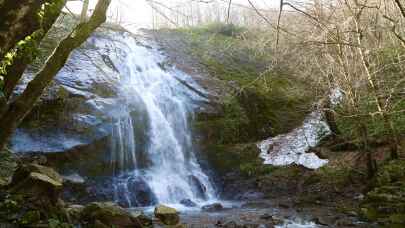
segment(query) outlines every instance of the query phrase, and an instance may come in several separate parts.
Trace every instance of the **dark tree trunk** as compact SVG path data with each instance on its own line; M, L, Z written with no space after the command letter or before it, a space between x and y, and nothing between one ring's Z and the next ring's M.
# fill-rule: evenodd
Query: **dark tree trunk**
M332 107L330 99L329 98L325 101L324 110L324 115L327 123L332 133L332 136L335 137L340 134L340 132L336 122L335 114L333 110L332 111Z
M14 47L17 42L23 39L27 36L31 34L38 29L40 25L39 22L38 12L45 0L4 0L0 2L0 13L1 17L0 24L0 61L8 51Z
M33 46L32 48L27 48L17 49L16 53L17 57L14 59L12 64L6 67L6 75L4 75L4 93L7 100L12 94L14 89L20 80L24 72L27 67L36 57L36 51L38 48L39 44L52 26L60 14L62 9L65 4L66 0L47 0L45 1L50 4L46 6L44 10L44 16L41 22L41 27L36 32L35 36L32 37L33 40L31 42Z
M24 118L31 110L35 103L52 80L59 71L65 64L71 52L85 42L95 29L99 27L106 19L106 12L111 0L99 0L93 14L88 22L79 24L64 40L63 39L50 57L49 57L44 66L35 76L33 80L29 83L23 93L11 104L10 104L8 109L0 120L0 125L2 128L0 132L0 149L4 149L7 144L14 131Z

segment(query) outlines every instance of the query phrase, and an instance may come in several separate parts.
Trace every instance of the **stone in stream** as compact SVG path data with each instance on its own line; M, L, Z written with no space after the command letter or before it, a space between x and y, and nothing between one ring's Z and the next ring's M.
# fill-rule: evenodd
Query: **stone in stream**
M133 214L130 213L121 207L114 203L110 202L96 202L87 205L83 210L81 214L81 219L88 224L94 227L109 227L132 228L140 228L144 227L143 222L144 224L144 216L140 217L139 215Z
M223 204L218 203L214 203L212 204L204 205L202 208L203 211L210 212L214 212L219 211L224 209L222 205Z
M196 203L189 199L184 199L180 201L180 205L181 204L187 207L196 207L197 205Z
M168 225L174 225L178 224L180 220L177 210L173 208L165 206L166 205L159 205L155 207L154 213L155 217L159 219L163 224Z

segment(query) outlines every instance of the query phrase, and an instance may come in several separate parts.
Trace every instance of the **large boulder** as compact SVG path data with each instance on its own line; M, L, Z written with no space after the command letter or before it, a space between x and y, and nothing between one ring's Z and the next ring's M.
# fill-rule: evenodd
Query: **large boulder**
M166 205L159 205L155 207L154 213L155 217L159 219L163 224L168 225L174 225L178 224L180 220L177 210L173 208L165 206Z
M10 183L9 188L10 192L15 193L21 194L28 197L32 199L38 199L38 201L43 202L45 198L47 202L56 205L59 199L63 184L63 178L53 169L48 167L35 164L30 164L26 165L21 165L15 172Z
M90 226L100 225L99 226L103 225L106 227L135 228L140 228L144 227L144 217L137 216L130 213L121 207L114 203L110 202L96 202L87 205L82 211L81 216L82 222Z

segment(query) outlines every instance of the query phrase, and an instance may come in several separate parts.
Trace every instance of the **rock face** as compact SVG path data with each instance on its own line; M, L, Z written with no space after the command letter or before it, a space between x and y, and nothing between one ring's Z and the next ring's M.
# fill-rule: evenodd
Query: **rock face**
M113 203L109 202L103 203L92 203L86 206L83 210L81 214L82 219L89 225L98 226L112 227L133 228L140 228L144 227L144 218L141 219L140 215L134 215L128 212L124 209Z
M175 225L179 223L180 219L177 211L173 208L168 207L164 205L159 205L155 207L154 213L155 217L159 219L163 224L168 225Z
M95 173L108 171L108 148L110 144L109 139L111 132L111 127L114 122L114 115L113 110L120 106L121 99L118 95L118 84L120 76L113 63L121 60L124 56L122 39L114 39L129 36L126 33L104 29L100 29L84 44L73 52L64 68L56 75L55 79L17 130L11 141L11 148L18 153L33 154L44 153L48 159L47 165L58 167L58 171L72 170L80 170L80 175L90 175ZM33 66L26 71L22 81L18 86L15 95L19 94L37 71L38 66ZM94 161L92 168L83 164L83 160L90 160ZM54 47L43 46L42 51L46 52ZM109 55L112 51L116 55ZM58 163L63 160L62 164Z
M157 203L157 201L156 197L153 193L146 181L144 180L140 177L132 177L128 180L127 185L128 191L130 192L130 196L134 199L132 200L137 203L137 206L147 206L152 205Z

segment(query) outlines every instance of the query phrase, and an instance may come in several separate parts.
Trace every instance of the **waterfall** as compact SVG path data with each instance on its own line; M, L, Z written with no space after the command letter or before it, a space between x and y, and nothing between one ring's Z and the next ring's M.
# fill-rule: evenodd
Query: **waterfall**
M132 38L125 38L126 54L120 59L114 61L114 65L120 76L119 97L121 101L119 107L114 110L113 120L111 154L111 163L114 173L115 200L130 206L149 206L157 203L176 204L187 199L199 204L215 198L215 192L208 176L204 173L197 160L192 143L192 134L190 128L190 120L193 116L194 100L202 99L178 80L190 82L194 86L198 87L189 76L171 67L165 70L162 64L165 57L155 50L141 45Z

